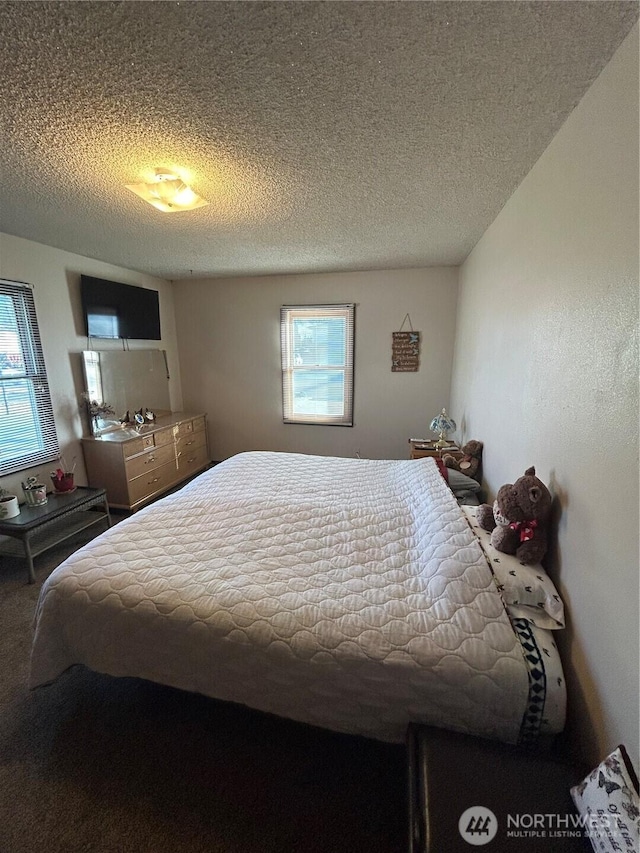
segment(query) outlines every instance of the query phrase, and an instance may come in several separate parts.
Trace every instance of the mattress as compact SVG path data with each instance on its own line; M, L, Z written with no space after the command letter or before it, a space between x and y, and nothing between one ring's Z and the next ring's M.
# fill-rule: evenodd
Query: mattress
M37 607L31 667L31 687L46 685L74 664L114 676L132 676L238 703L309 724L388 741L402 742L408 722L420 722L515 743L522 739L530 695L530 670L520 632L514 629L478 541L432 459L398 461L350 459L267 452L242 453L210 469L180 490L120 522L72 555L52 573L43 586Z

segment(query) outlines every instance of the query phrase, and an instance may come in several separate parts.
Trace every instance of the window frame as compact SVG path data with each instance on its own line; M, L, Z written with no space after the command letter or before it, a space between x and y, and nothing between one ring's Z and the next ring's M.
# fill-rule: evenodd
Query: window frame
M0 296L7 296L12 300L16 323L17 340L22 360L22 369L10 376L0 375L0 407L4 402L8 415L7 391L10 383L21 382L28 383L28 404L31 418L36 428L36 439L26 451L17 453L5 459L0 458L0 476L18 472L59 458L60 452L42 346L37 319L32 286L26 283L0 278ZM5 430L9 436L12 426L3 427L0 422L0 442L3 438Z
M288 424L305 424L353 427L355 325L355 303L342 304L321 304L285 305L281 307L281 343L283 423ZM345 319L345 338L342 365L295 365L293 338L293 321L301 319L315 320L329 317ZM343 411L341 415L317 415L295 412L294 378L296 372L308 372L313 370L332 371L343 375Z

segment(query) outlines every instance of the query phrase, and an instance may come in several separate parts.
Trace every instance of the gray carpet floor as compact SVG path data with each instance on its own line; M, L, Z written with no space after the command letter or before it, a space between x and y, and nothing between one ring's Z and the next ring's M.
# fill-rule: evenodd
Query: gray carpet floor
M26 585L26 568L22 561L0 557L0 853L206 853L400 853L406 849L405 748L324 731L140 680L110 678L76 666L51 685L31 692L27 688L33 614L42 582L67 555L87 538L86 533L36 559L36 585Z

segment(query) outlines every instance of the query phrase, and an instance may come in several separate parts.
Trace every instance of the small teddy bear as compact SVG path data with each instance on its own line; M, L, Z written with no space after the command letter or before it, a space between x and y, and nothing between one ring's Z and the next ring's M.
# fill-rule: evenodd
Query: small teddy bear
M479 474L482 457L483 446L483 442L475 440L469 440L461 449L463 454L463 458L459 460L448 454L443 454L443 461L446 467L457 470L471 478L479 479Z
M552 498L548 489L535 475L535 468L531 467L513 484L506 484L500 487L493 505L483 504L476 510L476 518L480 526L491 533L491 543L498 551L515 555L523 563L529 565L539 563L545 555L547 548L547 520L551 511Z

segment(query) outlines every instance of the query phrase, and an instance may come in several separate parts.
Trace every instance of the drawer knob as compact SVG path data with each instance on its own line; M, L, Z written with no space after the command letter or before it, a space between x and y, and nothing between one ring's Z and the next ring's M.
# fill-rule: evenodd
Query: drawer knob
M149 481L148 480L148 484L151 484L159 481L160 478L158 477L156 477Z
M155 462L156 460L154 456L150 456L146 461L145 459L145 464L148 464L152 462Z

